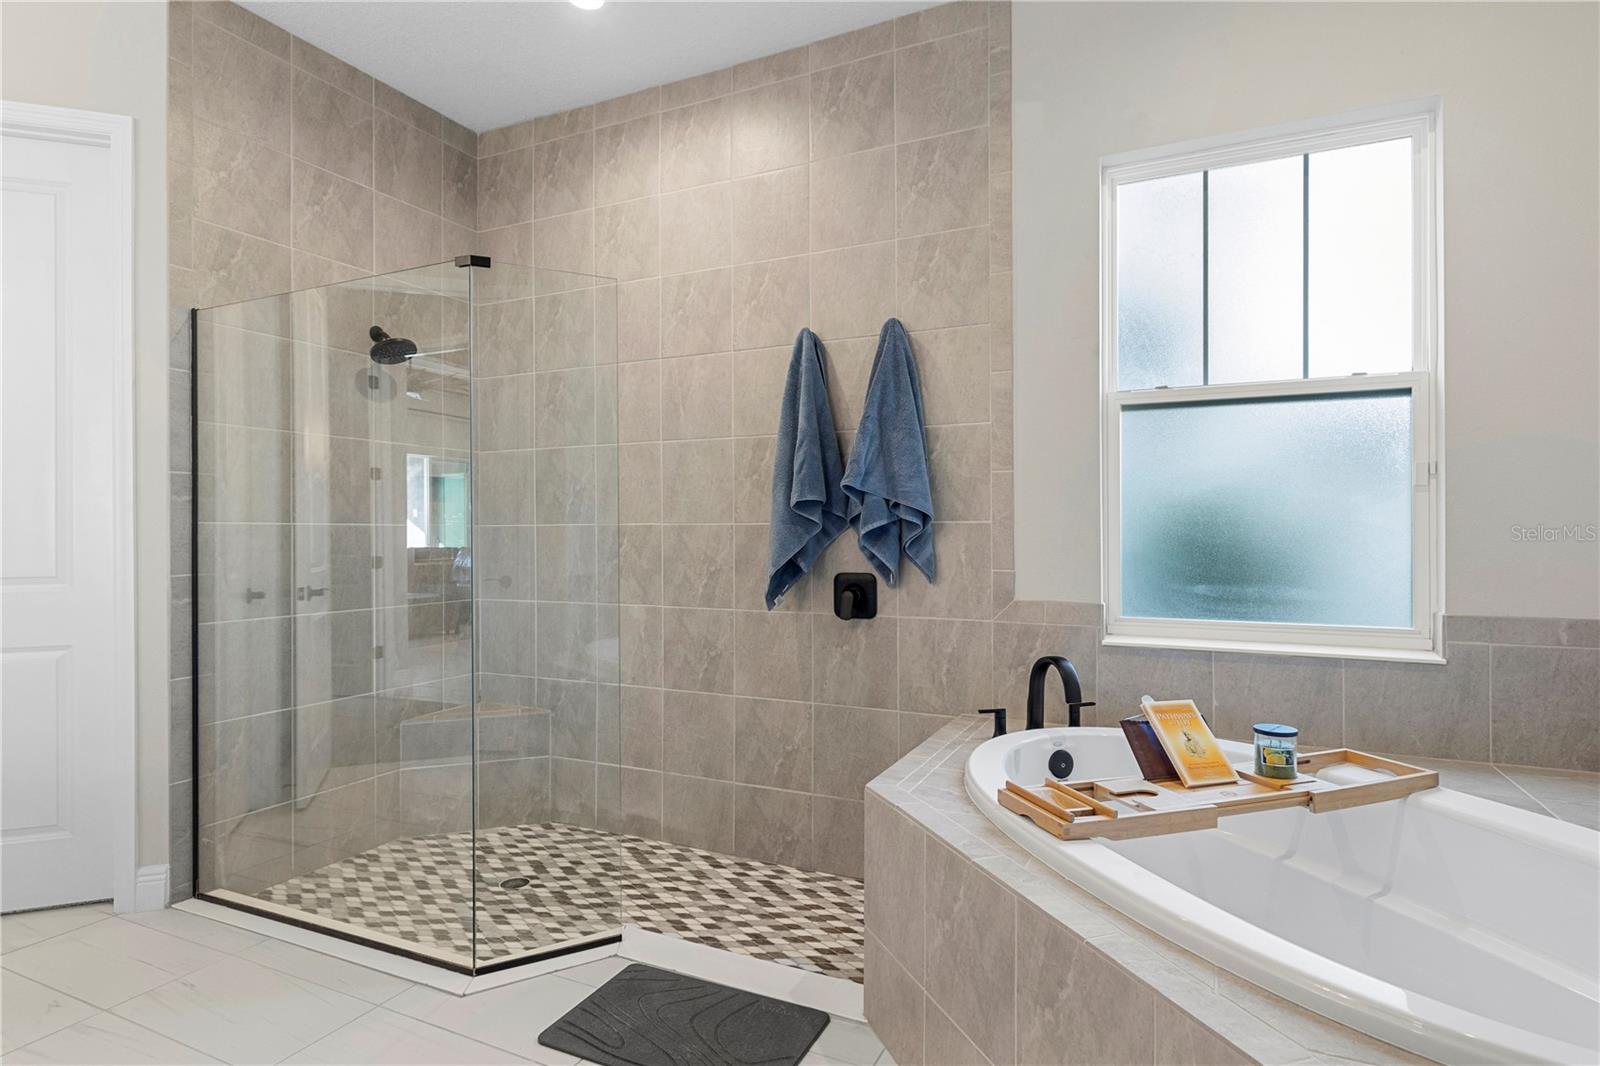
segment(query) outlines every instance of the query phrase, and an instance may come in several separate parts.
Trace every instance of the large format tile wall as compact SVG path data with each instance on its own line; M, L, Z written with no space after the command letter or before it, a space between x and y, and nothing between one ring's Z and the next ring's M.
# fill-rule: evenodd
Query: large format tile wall
M168 184L172 355L171 371L172 557L170 807L172 896L180 899L192 890L191 629L196 604L190 576L193 553L189 525L192 473L189 402L193 361L187 327L188 308L249 299L442 260L470 248L476 216L476 134L231 3L170 3ZM235 381L238 417L219 415L220 421L259 422L273 406L270 377ZM232 797L264 811L284 788L302 790L292 776L236 788ZM260 677L260 710L286 710L291 690L284 666L276 678ZM267 733L251 758L259 770L287 734L270 714L252 722ZM360 805L321 831L324 840L356 833L368 808ZM298 851L300 865L337 853L309 847ZM217 586L256 584L238 574L218 573ZM284 647L267 644L268 661L283 665ZM242 725L231 748L241 754L250 751ZM268 567L272 552L253 560L235 552L240 561ZM262 367L285 372L287 363L263 359ZM213 759L231 747L207 745Z
M551 802L558 817L736 854L860 875L864 783L942 722L990 702L995 682L995 603L1009 600L1010 536L1010 184L1009 5L953 4L675 84L482 134L478 160L480 248L493 255L616 278L621 688L590 723L570 715L552 735ZM867 569L848 534L777 612L762 607L775 427L790 347L799 328L810 325L827 345L835 417L849 450L881 325L897 314L911 332L923 378L937 506L938 583L912 574L899 589L880 589L879 618L848 623L833 618L827 584L835 571ZM1006 677L1017 671L1011 647L1000 650ZM541 601L537 645L549 640Z

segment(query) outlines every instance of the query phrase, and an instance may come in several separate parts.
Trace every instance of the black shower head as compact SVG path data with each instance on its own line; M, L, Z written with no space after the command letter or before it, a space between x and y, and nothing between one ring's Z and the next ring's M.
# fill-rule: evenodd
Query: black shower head
M391 337L379 326L373 325L368 333L374 343L369 354L374 362L387 365L402 363L416 355L418 351L416 344L408 339Z

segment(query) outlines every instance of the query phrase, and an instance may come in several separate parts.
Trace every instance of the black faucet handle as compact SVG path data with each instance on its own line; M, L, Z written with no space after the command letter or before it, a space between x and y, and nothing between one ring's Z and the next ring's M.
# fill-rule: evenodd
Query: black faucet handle
M1006 734L1006 719L1007 709L1003 707L980 709L979 714L994 715L994 727L993 736L1000 736Z

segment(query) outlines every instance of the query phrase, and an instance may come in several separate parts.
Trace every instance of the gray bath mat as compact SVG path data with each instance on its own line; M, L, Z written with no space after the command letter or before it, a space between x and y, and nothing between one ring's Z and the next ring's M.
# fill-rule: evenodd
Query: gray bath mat
M827 1013L640 964L631 964L539 1035L539 1043L604 1066L796 1066L830 1021Z

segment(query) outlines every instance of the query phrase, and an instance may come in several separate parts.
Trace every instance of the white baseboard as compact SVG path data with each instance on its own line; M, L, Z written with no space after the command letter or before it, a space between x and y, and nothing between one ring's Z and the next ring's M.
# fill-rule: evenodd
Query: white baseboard
M118 900L118 910L149 911L164 909L168 904L170 869L168 864L140 866L135 873L133 898L130 907L123 907Z
M734 953L625 924L619 956L826 1012L833 1015L865 1022L863 987L846 979L829 977L768 961Z

